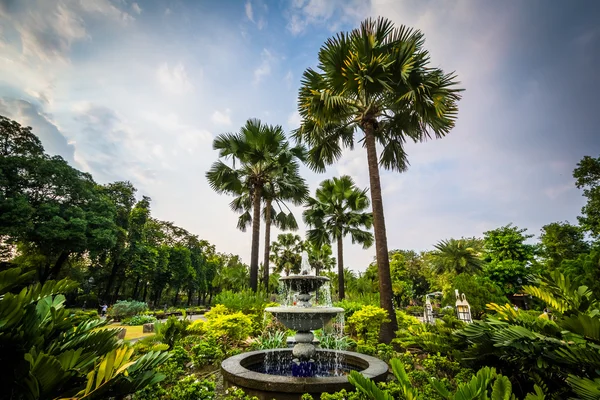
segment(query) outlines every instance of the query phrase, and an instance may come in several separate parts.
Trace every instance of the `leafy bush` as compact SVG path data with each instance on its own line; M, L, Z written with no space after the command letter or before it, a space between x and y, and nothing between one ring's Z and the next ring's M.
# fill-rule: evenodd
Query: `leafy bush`
M225 306L221 304L217 304L208 311L204 316L208 319L212 319L220 316L232 314L234 311L231 310Z
M188 332L191 334L198 335L202 335L206 333L207 331L207 322L201 319L200 319L193 321L187 328Z
M191 348L192 358L193 363L197 367L201 367L220 361L224 357L225 353L222 349L220 344L217 342L216 338L212 336L208 336L203 340L196 345Z
M215 383L205 379L201 381L194 376L190 375L178 381L170 390L171 400L211 400L215 398Z
M356 346L356 344L351 338L347 336L343 336L339 337L337 335L321 333L316 336L320 342L320 347L325 349L340 350L347 350Z
M377 344L380 330L383 323L390 321L387 314L387 311L379 307L367 305L354 313L347 321L346 325L352 334L354 334L358 339L366 344Z
M119 320L136 315L140 314L144 311L148 309L146 302L134 301L118 301L109 308L107 312L108 316L113 318Z
M344 315L346 319L347 319L352 316L355 312L359 310L366 305L364 304L356 301L352 301L345 299L344 300L338 301L332 304L336 307L340 307L344 309Z
M122 325L132 326L136 326L143 325L147 323L154 323L158 320L154 317L149 315L137 315L130 318L126 319L122 321Z
M181 320L175 317L171 317L164 323L155 323L155 331L157 336L166 344L172 349L175 343L187 334L186 330L190 323L190 320L181 319Z
M252 321L250 317L240 312L237 312L232 314L226 315L211 316L207 323L208 327L207 331L209 335L213 336L234 345L247 338L252 332Z
M420 320L415 317L404 312L398 310L397 312L396 310L396 316L399 330L400 329L407 329L408 327L416 325L421 324Z
M223 306L232 313L237 312L241 312L252 319L252 333L257 334L262 333L264 326L264 309L269 306L277 305L278 304L268 302L267 295L263 292L259 292L255 293L249 290L238 292L224 291L215 296L214 302L216 305L215 307Z

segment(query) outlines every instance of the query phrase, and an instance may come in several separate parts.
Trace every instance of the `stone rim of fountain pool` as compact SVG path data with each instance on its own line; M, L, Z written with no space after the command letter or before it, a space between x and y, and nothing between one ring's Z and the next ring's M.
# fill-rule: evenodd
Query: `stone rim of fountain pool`
M277 392L291 394L334 392L344 389L353 389L346 375L323 377L296 377L270 374L253 371L247 367L264 362L264 357L269 353L277 356L277 352L289 357L290 349L275 349L273 350L262 350L243 353L224 360L221 365L222 372L225 379L236 386L266 392ZM319 349L316 353L331 353L334 357L336 353L343 357L345 362L363 375L375 381L383 381L388 375L388 364L379 359L371 356L353 352L338 350Z

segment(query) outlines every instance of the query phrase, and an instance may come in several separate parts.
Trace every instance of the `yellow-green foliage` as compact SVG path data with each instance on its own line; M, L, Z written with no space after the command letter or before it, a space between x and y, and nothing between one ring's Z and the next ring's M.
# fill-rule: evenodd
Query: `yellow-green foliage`
M398 310L396 313L397 321L399 329L406 329L411 326L421 324L421 323L418 318L417 318L406 313Z
M187 327L187 331L191 334L196 335L202 335L206 333L207 331L207 322L203 320L200 319L193 321L191 325Z
M351 334L355 335L359 341L363 341L366 343L377 343L380 330L383 323L390 321L388 317L387 311L379 307L367 305L354 313L347 321L347 326Z
M208 320L224 315L232 314L234 312L225 306L221 304L217 304L209 311L204 315Z
M214 316L207 320L207 333L219 339L235 343L245 340L252 332L252 319L248 316L238 311L237 313Z

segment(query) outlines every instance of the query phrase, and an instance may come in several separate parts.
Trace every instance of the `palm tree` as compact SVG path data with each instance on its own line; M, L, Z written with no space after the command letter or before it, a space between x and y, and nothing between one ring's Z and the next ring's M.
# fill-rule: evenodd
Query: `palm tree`
M220 160L216 161L211 167L206 176L212 188L219 193L225 193L239 197L247 194L252 210L252 241L250 267L250 288L255 292L258 287L259 248L260 222L261 206L266 185L270 183L274 177L281 173L282 167L294 165L297 159L302 159L304 151L301 146L291 147L287 141L281 126L273 126L264 124L256 119L249 119L238 133L228 133L217 136L213 143L213 148L219 151ZM220 159L232 159L232 166L228 165ZM236 209L235 199L230 206Z
M308 261L311 266L315 271L315 275L319 276L320 272L324 271L328 271L332 269L336 261L334 257L332 257L332 252L331 245L327 243L322 245L317 244L309 242L305 242L305 249L308 255Z
M270 268L269 264L271 241L270 236L272 224L281 230L298 230L297 220L285 202L290 202L295 205L302 205L308 196L308 187L305 180L300 176L298 160L304 160L304 148L298 148L296 152L298 156L293 161L280 166L278 170L264 186L263 191L264 206L262 212L265 224L264 259L262 271L263 275L263 283L266 289L268 287ZM238 222L238 228L244 231L252 222L250 211L252 207L252 202L249 194L245 193L232 201L231 206L232 210L241 213Z
M309 145L309 165L315 170L324 172L325 166L335 162L342 154L342 147L354 148L356 131L361 130L365 135L358 140L366 148L371 192L381 306L388 311L391 322L383 325L381 339L388 343L393 339L397 326L392 298L392 287L380 180L379 167L403 172L409 166L404 144L408 139L419 142L432 137L439 138L448 133L454 125L460 97L454 74L445 74L442 70L429 66L429 53L423 48L424 38L422 32L401 26L396 28L387 18L366 19L360 27L349 33L340 33L326 41L320 50L317 71L310 68L304 72L298 100L299 112L302 118L302 125L295 133L297 139ZM376 143L381 144L382 152L378 158Z
M276 264L275 271L277 273L285 272L286 276L288 276L292 273L296 274L300 272L301 268L301 262L302 258L301 253L303 250L303 243L300 236L289 233L285 234L279 234L276 242L273 242L271 248L271 260Z
M356 187L351 177L347 176L322 181L316 192L316 197L308 199L307 208L303 214L306 224L312 228L307 231L307 241L320 245L331 243L334 238L337 242L338 282L339 300L344 299L345 295L344 285L343 238L350 233L353 243L360 243L365 248L371 247L373 240L373 234L363 229L371 229L373 218L372 213L364 211L369 208L369 200L366 194L367 190L361 190Z
M452 272L457 274L464 273L476 273L481 271L483 262L481 256L482 245L481 241L474 238L463 238L457 239L442 240L434 246L436 250L432 253L435 269L437 273Z

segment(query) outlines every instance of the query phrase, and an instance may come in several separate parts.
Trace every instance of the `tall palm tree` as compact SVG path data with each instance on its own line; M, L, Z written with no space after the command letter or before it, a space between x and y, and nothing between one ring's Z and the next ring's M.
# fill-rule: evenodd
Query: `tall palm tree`
M300 236L289 233L285 234L279 234L276 242L273 242L271 249L271 258L275 265L275 272L278 273L285 272L286 276L288 276L292 273L296 274L300 272L301 268L301 262L302 258L301 253L303 250L303 243Z
M278 171L274 173L263 189L264 208L262 212L265 225L265 231L263 271L263 285L268 288L270 268L270 251L271 241L270 236L272 224L281 230L290 230L294 231L299 228L295 217L285 202L290 202L295 205L302 205L308 196L308 187L305 180L300 176L298 160L304 160L304 152L302 148L298 148L298 157L292 162L281 165ZM252 202L249 194L245 193L232 201L231 206L232 210L241 213L238 222L238 228L244 231L252 222L252 216L250 212L252 208Z
M227 133L217 136L213 143L213 148L219 151L219 160L212 165L206 176L212 188L219 193L225 193L239 197L247 193L252 205L252 241L250 267L250 288L254 291L258 289L259 245L261 206L265 187L277 174L281 173L282 166L291 166L303 157L304 151L301 146L291 147L287 141L281 126L273 126L264 124L256 119L249 119L238 133ZM231 159L232 165L226 164L223 160Z
M390 322L382 326L381 339L389 343L394 337L397 326L393 304L388 250L381 189L379 167L403 172L409 167L404 143L409 139L418 142L434 137L439 138L448 133L454 125L458 110L457 103L460 98L455 75L430 66L428 52L423 48L424 38L422 32L401 26L396 27L386 18L366 19L359 28L347 33L340 33L326 41L320 50L317 71L310 68L304 72L298 100L299 112L302 118L302 125L295 133L298 139L309 145L309 164L314 170L324 171L326 165L334 163L342 154L342 147L353 148L356 140L354 134L360 130L365 135L357 139L366 149L371 192L381 306L388 311ZM377 155L377 142L382 146L381 156Z
M323 271L328 271L332 269L336 262L336 258L332 257L332 252L331 245L328 243L320 245L306 241L305 244L305 249L308 255L308 261L311 266L315 271L315 275L318 276Z
M434 246L436 250L432 253L435 271L439 273L448 272L453 272L457 274L464 273L476 273L481 271L483 262L481 257L482 245L481 241L474 238L463 238L457 239L442 240Z
M337 240L338 282L338 291L340 300L345 298L344 282L343 239L346 235L350 234L353 243L362 244L364 249L370 247L373 242L373 234L364 229L371 229L373 218L372 213L364 211L369 208L369 200L365 190L359 190L350 176L343 176L339 178L328 179L322 182L316 192L315 198L309 198L303 216L306 223L310 228L307 232L307 240L320 246Z

